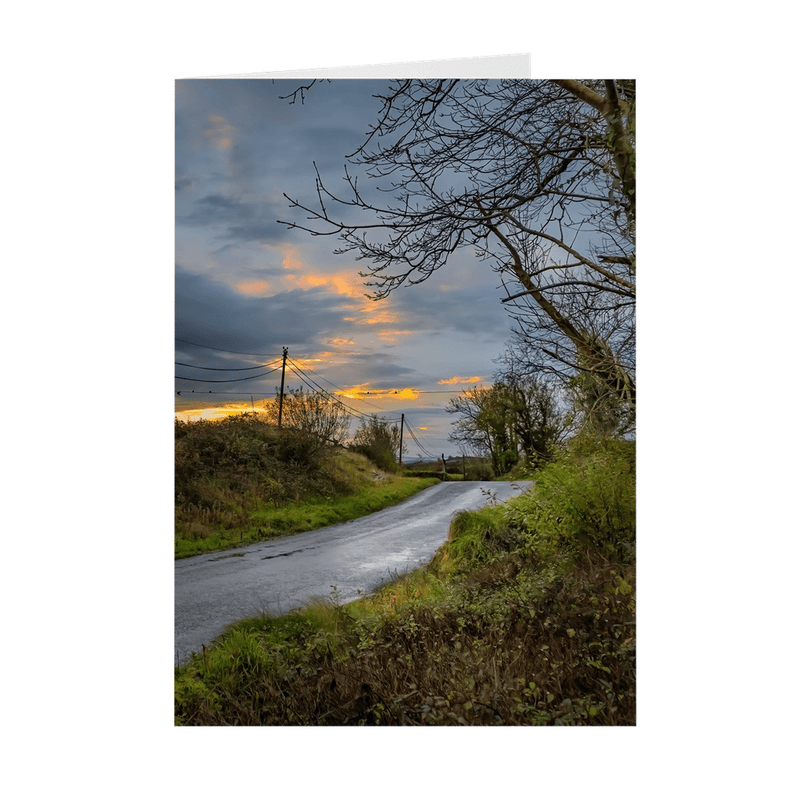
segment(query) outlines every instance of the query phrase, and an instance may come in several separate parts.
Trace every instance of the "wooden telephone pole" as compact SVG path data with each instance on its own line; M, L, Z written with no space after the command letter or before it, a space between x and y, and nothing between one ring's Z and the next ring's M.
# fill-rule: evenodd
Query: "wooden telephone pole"
M278 427L282 427L282 414L284 394L285 375L287 355L288 355L288 348L284 346L283 352L282 374L279 401Z
M399 453L399 459L398 457L399 464L402 468L403 439L404 421L404 415L402 412L401 415L400 442Z

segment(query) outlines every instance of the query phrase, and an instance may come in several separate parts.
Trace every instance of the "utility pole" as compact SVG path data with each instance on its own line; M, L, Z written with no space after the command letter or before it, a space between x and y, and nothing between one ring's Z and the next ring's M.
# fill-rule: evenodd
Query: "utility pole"
M400 437L399 460L399 464L402 468L403 439L404 421L404 415L405 414L401 413L401 420Z
M281 428L282 424L282 415L284 391L286 363L288 352L288 348L284 346L283 351L282 376L281 381L279 404L278 427Z

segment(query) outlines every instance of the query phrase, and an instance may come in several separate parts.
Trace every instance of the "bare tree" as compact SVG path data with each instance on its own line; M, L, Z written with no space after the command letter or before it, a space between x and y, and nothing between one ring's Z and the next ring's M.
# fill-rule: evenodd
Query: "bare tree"
M321 447L331 444L341 444L348 435L350 422L350 414L342 404L313 392L304 392L302 388L298 390L290 390L284 395L282 417L282 422L285 427L294 429L315 439ZM265 413L269 422L277 425L278 415L278 400L265 407Z
M567 375L590 373L626 405L635 408L635 83L631 80L469 80L398 80L380 97L384 105L364 144L348 157L346 197L330 192L317 171L317 203L311 207L289 197L292 206L306 212L306 222L283 223L319 235L336 235L343 244L335 252L352 253L369 264L363 273L377 299L401 286L423 282L458 250L466 249L490 263L504 284L520 338L530 353L531 367Z

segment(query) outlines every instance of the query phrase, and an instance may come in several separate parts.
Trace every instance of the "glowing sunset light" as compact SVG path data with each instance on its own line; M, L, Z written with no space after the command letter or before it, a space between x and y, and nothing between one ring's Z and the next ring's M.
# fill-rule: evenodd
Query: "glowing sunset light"
M335 289L337 294L344 295L355 298L361 299L364 294L363 287L360 285L358 277L347 273L341 273L330 275L318 274L304 275L303 280L304 284L310 287L325 286L331 286Z
M418 331L412 330L383 330L378 333L378 338L382 341L393 342L398 338L402 336L414 335Z
M337 392L338 395L354 399L363 399L368 396L371 399L394 399L413 400L418 398L419 393L412 388L408 387L401 389L376 389L362 388L364 385L356 387L352 387L341 392Z
M443 385L449 385L467 383L472 383L479 382L483 379L479 376L467 377L459 377L457 376L452 378L438 381L438 384Z
M236 288L240 293L252 296L256 296L265 295L271 288L269 282L262 280L254 280L252 281L245 281L236 284Z
M249 79L192 79L175 81L175 417L180 421L226 420L230 415L259 412L275 403L283 380L284 392L340 400L352 416L353 430L369 415L385 416L419 430L439 456L454 419L446 410L450 398L481 385L480 371L491 376L495 357L503 351L511 325L496 275L476 258L457 256L420 289L403 288L377 300L369 277L360 275L358 260L336 252L334 241L290 229L305 226L301 203L315 203L314 163L325 186L336 187L347 155L360 147L377 117L376 97L386 93L389 79L339 80L314 89L313 100L301 110L288 101L298 82Z
M285 270L293 272L301 271L305 268L305 264L299 254L298 248L290 244L281 244L276 247L281 254L282 258L282 265ZM285 277L295 277L294 275Z
M231 406L200 408L174 412L175 419L186 422L194 422L202 420L216 420L252 411L250 403Z
M311 369L319 364L327 361L326 356L334 355L330 353L322 353L316 356L302 357L298 357L292 356L291 351L288 355L292 362L300 369Z

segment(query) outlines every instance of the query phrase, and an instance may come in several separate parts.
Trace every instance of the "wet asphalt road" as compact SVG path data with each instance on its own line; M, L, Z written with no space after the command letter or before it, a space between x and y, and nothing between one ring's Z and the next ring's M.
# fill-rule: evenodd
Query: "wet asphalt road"
M201 555L175 561L175 636L176 662L183 662L237 620L266 611L281 614L304 605L316 597L329 597L335 584L344 603L372 591L394 577L428 562L447 538L451 518L458 510L479 508L491 501L490 492L501 502L529 488L533 482L521 481L516 483L492 482L440 483L421 492L400 504L349 522L229 551Z

